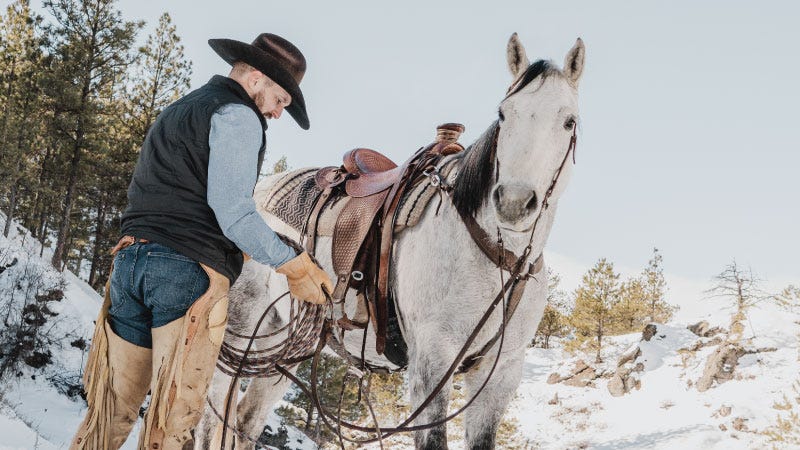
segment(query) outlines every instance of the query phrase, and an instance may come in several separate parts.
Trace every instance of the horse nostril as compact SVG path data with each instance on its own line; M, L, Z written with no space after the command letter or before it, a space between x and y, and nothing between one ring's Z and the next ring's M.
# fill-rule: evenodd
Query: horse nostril
M502 194L503 186L499 186L494 190L493 197L495 204L496 205L500 205Z
M532 192L531 198L530 199L526 205L526 209L530 211L535 210L537 207L537 196L535 192Z

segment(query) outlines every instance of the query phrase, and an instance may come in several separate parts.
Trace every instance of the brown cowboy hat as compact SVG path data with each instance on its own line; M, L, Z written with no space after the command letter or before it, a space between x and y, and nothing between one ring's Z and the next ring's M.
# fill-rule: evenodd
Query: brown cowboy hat
M302 92L299 86L306 69L306 61L300 50L287 40L274 34L262 33L250 44L230 39L211 39L207 42L215 52L227 62L232 65L240 61L246 63L255 68L274 81L291 95L291 103L286 109L302 129L308 129L310 125Z

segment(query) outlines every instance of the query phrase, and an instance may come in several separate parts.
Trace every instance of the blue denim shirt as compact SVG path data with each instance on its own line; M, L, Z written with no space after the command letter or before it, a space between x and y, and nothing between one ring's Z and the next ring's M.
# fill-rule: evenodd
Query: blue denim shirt
M253 110L244 105L231 104L221 107L212 117L209 139L210 153L209 159L207 196L208 204L214 212L223 234L257 262L275 267L279 266L296 256L295 250L283 243L258 213L252 195L254 186L257 180L257 161L263 135L262 127Z

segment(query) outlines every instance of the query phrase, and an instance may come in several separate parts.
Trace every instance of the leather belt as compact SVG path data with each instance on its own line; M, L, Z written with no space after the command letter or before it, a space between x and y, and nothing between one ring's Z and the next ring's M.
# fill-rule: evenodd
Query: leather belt
M133 237L135 236L126 235L121 238L115 246L111 249L110 254L115 255L119 251L135 243L146 243L150 242L146 239L138 238Z

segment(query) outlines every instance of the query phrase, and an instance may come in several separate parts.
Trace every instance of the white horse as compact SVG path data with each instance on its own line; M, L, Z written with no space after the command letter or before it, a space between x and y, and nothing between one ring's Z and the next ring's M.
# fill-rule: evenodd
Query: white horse
M452 201L446 197L437 211L435 200L427 208L418 224L396 235L391 282L403 335L408 345L408 375L412 409L421 404L439 382L490 303L501 290L500 270L475 244L458 212L470 214L489 235L501 234L505 247L519 256L532 241L531 260L541 254L547 240L561 194L568 182L572 163L565 164L578 117L578 84L584 65L584 46L580 38L568 53L562 70L546 60L531 65L515 32L507 45L507 60L514 82L499 107L498 118L481 138L459 155L448 157L456 160L447 180L454 186ZM495 371L472 405L463 412L468 449L493 449L497 427L520 382L525 350L536 330L546 304L547 278L544 271L529 281L516 310L505 328L503 346ZM230 292L229 329L249 336L259 315L279 295L288 290L285 279L264 266L250 260ZM252 379L228 422L243 434L259 437L271 407L284 395L289 381L272 378ZM195 449L219 448L220 420L208 407L195 433ZM470 398L485 380L497 354L497 342L484 356L486 361L464 375L466 398ZM450 381L415 420L415 424L426 424L446 417L451 387ZM417 449L447 449L446 424L426 430L414 432ZM209 401L221 411L232 378L217 370L209 392ZM504 319L499 306L479 334L469 352L477 351L496 334ZM288 316L288 301L280 301L260 333L279 328ZM319 236L316 255L323 267L331 273L330 237ZM300 233L273 215L261 212L273 229L299 241ZM278 176L260 181L255 194L258 206L264 205L264 196ZM237 448L253 449L253 443L237 439ZM349 349L353 355L360 355L360 338ZM226 340L243 349L243 341L228 335ZM352 312L355 299L347 297L346 305ZM232 432L228 432L226 442L233 442ZM260 343L265 348L273 343Z

